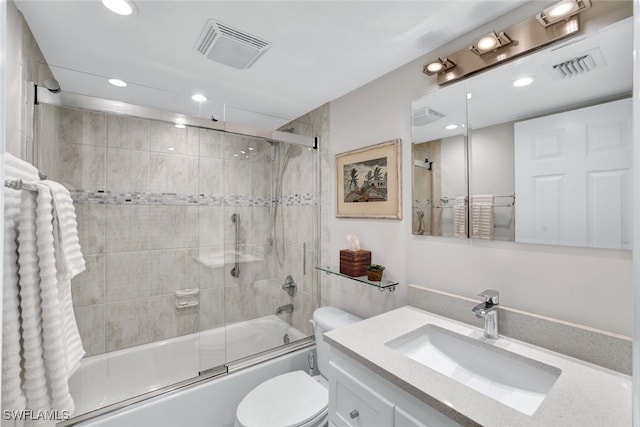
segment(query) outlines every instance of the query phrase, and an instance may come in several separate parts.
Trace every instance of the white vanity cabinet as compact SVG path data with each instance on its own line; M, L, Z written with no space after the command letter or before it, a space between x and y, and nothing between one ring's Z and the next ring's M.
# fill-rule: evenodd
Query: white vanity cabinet
M372 371L344 354L332 348L328 375L329 379L329 421L331 427L419 427L458 426L455 422Z

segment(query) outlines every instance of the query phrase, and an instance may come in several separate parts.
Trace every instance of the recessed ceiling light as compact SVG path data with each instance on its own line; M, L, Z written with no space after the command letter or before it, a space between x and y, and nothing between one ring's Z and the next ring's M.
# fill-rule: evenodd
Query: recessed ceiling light
M175 128L182 129L186 128L185 124L181 123L176 123L174 126Z
M207 101L207 97L201 94L194 94L191 96L192 100L193 100L197 102L203 102Z
M113 78L111 79L108 80L108 81L111 85L119 87L126 87L127 85L127 83L122 80Z
M524 87L530 85L535 79L535 77L531 76L526 76L517 79L512 82L512 86L517 87Z
M171 152L175 151L175 148L174 147L168 147L168 151L173 151Z
M468 100L472 99L472 95L473 97L472 93L467 93L467 100Z
M458 128L458 125L456 124L449 124L444 127L447 130L453 130Z
M103 5L108 9L113 12L120 15L125 15L125 16L133 14L136 10L135 6L133 2L129 0L102 0Z
M253 147L249 147L249 150L252 151L255 149Z

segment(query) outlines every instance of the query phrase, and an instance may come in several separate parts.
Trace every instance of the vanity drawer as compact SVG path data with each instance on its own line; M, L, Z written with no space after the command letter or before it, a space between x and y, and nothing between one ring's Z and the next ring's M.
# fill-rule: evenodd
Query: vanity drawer
M394 422L394 405L382 396L377 393L331 361L329 369L330 388L329 419L337 427L392 427Z

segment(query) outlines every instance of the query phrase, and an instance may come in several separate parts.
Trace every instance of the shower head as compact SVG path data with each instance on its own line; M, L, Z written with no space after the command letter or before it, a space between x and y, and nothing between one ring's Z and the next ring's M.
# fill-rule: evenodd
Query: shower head
M268 139L266 139L264 140L272 146L277 146L280 142L276 140Z

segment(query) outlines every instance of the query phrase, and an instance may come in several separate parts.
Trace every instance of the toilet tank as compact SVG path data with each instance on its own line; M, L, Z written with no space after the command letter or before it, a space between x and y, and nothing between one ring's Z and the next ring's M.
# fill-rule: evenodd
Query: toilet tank
M317 364L321 374L326 377L328 372L329 356L329 345L324 342L323 333L348 325L355 323L363 319L335 307L328 306L316 309L313 314L314 333L317 351Z

